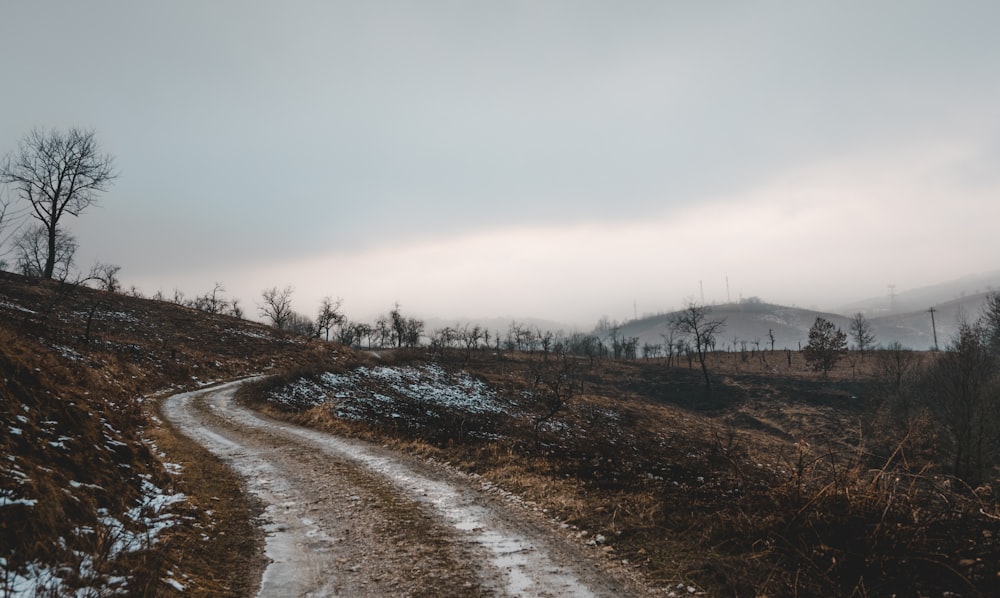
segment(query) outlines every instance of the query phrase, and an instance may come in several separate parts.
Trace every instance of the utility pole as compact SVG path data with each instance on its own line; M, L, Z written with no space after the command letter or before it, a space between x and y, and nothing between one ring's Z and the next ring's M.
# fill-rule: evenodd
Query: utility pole
M934 314L937 310L933 307L928 310L931 315L932 323L932 327L934 342L934 349L936 353L938 350L938 343L936 331L936 327Z

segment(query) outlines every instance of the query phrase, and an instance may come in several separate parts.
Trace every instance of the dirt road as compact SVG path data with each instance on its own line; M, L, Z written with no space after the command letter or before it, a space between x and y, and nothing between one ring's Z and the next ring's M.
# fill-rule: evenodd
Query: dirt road
M235 404L232 398L238 383L169 397L163 405L163 413L183 432L219 456L245 478L248 489L267 505L263 525L267 533L266 554L270 561L259 587L259 596L632 596L646 593L627 576L600 559L597 548L588 547L536 511L490 492L474 479L439 465L423 462L368 443L343 438L273 420Z

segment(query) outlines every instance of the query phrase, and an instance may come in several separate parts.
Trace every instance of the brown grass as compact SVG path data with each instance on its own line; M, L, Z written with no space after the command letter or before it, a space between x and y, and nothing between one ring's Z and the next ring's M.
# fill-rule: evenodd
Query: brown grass
M925 417L900 427L872 384L872 360L841 361L826 380L806 368L799 353L756 353L711 354L708 365L716 384L707 394L696 365L602 361L579 371L568 405L535 434L534 425L539 408L523 397L541 355L497 355L483 350L467 360L463 351L433 357L446 368L466 370L487 381L523 413L477 417L440 408L432 417L411 408L405 427L393 419L339 420L324 405L287 412L262 404L267 411L305 424L376 441L457 466L538 505L591 539L601 534L608 558L627 561L656 583L692 585L714 595L928 595L954 592L964 595L1000 595L1000 513L991 487L971 489L942 474L935 461L936 425ZM239 481L199 448L150 420L151 404L138 399L161 391L264 372L279 374L243 398L260 402L272 390L296 379L371 363L373 358L328 344L282 336L263 326L172 305L79 289L70 292L0 273L0 376L3 380L0 426L21 428L24 433L0 435L0 454L16 458L0 462L0 488L12 496L39 500L35 507L6 506L0 524L0 554L12 566L32 560L72 563L71 550L106 551L109 538L84 536L66 550L54 541L94 522L99 508L115 514L133 506L143 473L162 488L190 496L178 510L179 524L154 549L97 563L102 572L129 576L132 590L148 595L176 593L162 582L167 571L186 573L186 593L197 595L248 595L259 570L259 537L252 524L258 508L244 498ZM422 350L383 353L380 364L404 364L431 358ZM73 436L71 451L50 450L35 440ZM165 472L159 453L182 467L179 479ZM106 451L105 421L121 445ZM88 331L85 314L98 305ZM85 484L67 495L69 481Z
M168 388L185 389L211 380L225 380L323 358L334 350L330 345L277 335L267 327L227 317L209 315L169 303L143 300L0 273L0 376L3 399L0 404L0 492L13 499L36 501L32 506L17 504L4 507L0 524L0 554L11 572L30 562L80 569L77 553L93 555L96 574L127 577L131 593L142 595L177 594L164 580L171 570L191 595L248 595L259 570L259 534L254 525L255 507L248 502L236 477L187 440L150 421L151 403L141 398ZM109 552L116 539L96 523L103 513L125 521L124 513L135 506L145 478L170 493L183 492L189 500L174 507L175 526L162 534L158 543L138 552L115 556ZM178 479L164 469L159 452L166 452L167 460L184 466ZM92 581L65 574L65 588L88 586Z
M716 595L752 596L835 595L917 595L948 591L971 595L998 593L997 505L992 498L955 483L913 448L927 441L920 427L893 442L868 443L878 406L868 360L835 368L828 379L805 368L800 356L793 353L792 368L780 373L729 354L712 356L712 373L721 382L707 395L697 370L651 362L602 362L579 376L582 388L536 444L529 416L490 422L500 437L489 441L458 434L441 439L432 420L401 428L389 420L349 421L338 419L323 405L300 412L271 412L304 424L366 438L455 465L532 502L591 538L601 535L608 554L638 567L650 579L665 586L682 582ZM480 354L470 361L456 354L443 365L472 372L517 399L528 385L528 371L539 356ZM266 387L243 393L250 402L266 400Z

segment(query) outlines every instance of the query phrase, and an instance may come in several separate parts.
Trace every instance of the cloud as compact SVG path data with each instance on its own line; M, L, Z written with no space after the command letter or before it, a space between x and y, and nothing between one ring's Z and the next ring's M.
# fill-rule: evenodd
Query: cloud
M324 295L343 297L349 317L369 320L399 301L406 310L425 317L534 316L588 326L604 314L619 319L631 317L636 303L641 314L681 307L687 299L723 302L756 295L770 301L828 308L860 298L882 295L890 283L903 290L950 279L967 272L993 270L1000 244L993 229L1000 215L996 198L1000 181L979 185L957 196L950 182L952 173L979 159L982 148L958 142L903 150L889 154L861 154L797 169L745 193L723 196L680 211L668 209L640 220L506 227L415 241L391 242L357 251L331 251L296 260L245 266L230 271L232 291L255 300L262 288L294 284L296 308L309 315ZM210 288L218 272L203 275L196 287Z
M103 146L118 157L122 176L97 209L68 224L81 243L80 262L113 261L145 288L202 292L220 280L250 303L263 287L292 283L305 313L325 294L342 295L349 309L367 317L397 300L429 315L507 313L585 319L672 307L689 295L719 301L744 295L819 305L964 274L998 253L987 224L996 214L1000 84L995 74L997 4L990 2L930 3L688 4L636 1L621 6L600 2L413 3L226 2L149 5L65 5L54 20L47 4L18 4L0 24L0 53L21 57L11 65L0 127L0 154L32 125L94 127ZM94 69L66 69L63 59L83 46ZM48 32L45 46L24 54L39 29Z

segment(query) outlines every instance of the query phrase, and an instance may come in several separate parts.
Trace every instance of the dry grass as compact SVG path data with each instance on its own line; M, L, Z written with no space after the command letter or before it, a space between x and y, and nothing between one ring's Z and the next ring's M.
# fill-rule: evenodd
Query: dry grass
M151 421L152 402L141 398L167 388L182 389L324 358L333 350L329 345L279 336L259 324L206 314L171 304L28 280L0 272L0 378L3 384L0 408L0 494L16 503L4 506L0 523L0 556L9 575L28 563L69 568L57 574L63 579L63 591L102 583L119 576L127 580L129 592L138 595L172 595L178 592L164 581L173 578L191 595L248 595L259 566L259 534L254 524L254 506L248 503L237 478L197 447ZM148 481L168 494L184 493L188 501L174 505L168 514L173 524L151 543L138 542L140 550L120 552L120 542L129 538L127 531L101 524L109 516L140 532L142 526L129 523L129 511L138 505ZM181 477L168 473L161 460L182 464Z
M534 435L530 402L522 400L536 356L481 354L470 360L456 354L438 364L474 373L526 411L523 416L487 422L498 437L487 439L456 433L446 438L437 433L440 417L421 419L419 410L406 411L411 419L407 427L372 413L366 421L340 419L325 404L300 412L271 411L304 424L370 439L455 465L546 509L550 514L580 530L584 539L600 537L606 553L639 568L648 578L665 586L682 582L715 595L756 596L856 595L927 595L949 591L965 595L1000 593L997 505L990 495L967 488L944 476L914 448L928 440L919 429L891 444L864 441L877 423L868 361L840 365L827 379L805 368L797 353L785 372L754 369L737 354L712 356L718 385L707 395L697 371L650 362L602 362L580 374L578 391L538 439ZM267 387L243 393L244 400L266 403ZM428 355L410 354L400 365L426 359Z
M930 595L953 592L963 595L1000 595L1000 514L990 487L970 489L947 477L935 466L936 426L924 418L899 429L871 383L873 361L842 361L826 380L806 368L797 352L710 355L715 390L707 395L696 366L604 361L576 369L569 403L535 432L540 406L524 396L541 356L483 353L434 356L444 368L467 371L490 384L511 406L510 412L478 415L399 403L406 422L371 409L366 419L337 418L327 405L291 410L261 404L272 413L309 425L372 440L456 466L532 502L601 544L611 559L626 560L653 581L667 585L682 582L715 595ZM55 539L76 537L72 530L92 525L101 509L120 514L135 504L144 474L163 490L189 496L175 513L177 523L152 549L97 562L98 572L128 576L133 591L147 595L175 595L163 579L184 574L185 595L247 595L259 569L259 536L252 522L258 509L246 500L238 480L202 450L150 420L152 404L138 399L169 387L176 389L263 372L277 373L243 398L254 401L295 380L374 363L373 358L327 344L280 336L259 325L161 303L78 289L70 292L0 273L0 376L4 381L0 425L23 433L0 435L0 470L0 488L10 497L38 500L34 506L7 505L0 521L0 555L13 567L19 562L73 563L73 550L107 555L110 537L83 535L64 548ZM404 365L430 359L422 350L384 353L378 363ZM49 450L48 438L72 437L72 451ZM168 474L160 459L182 465L180 477Z

